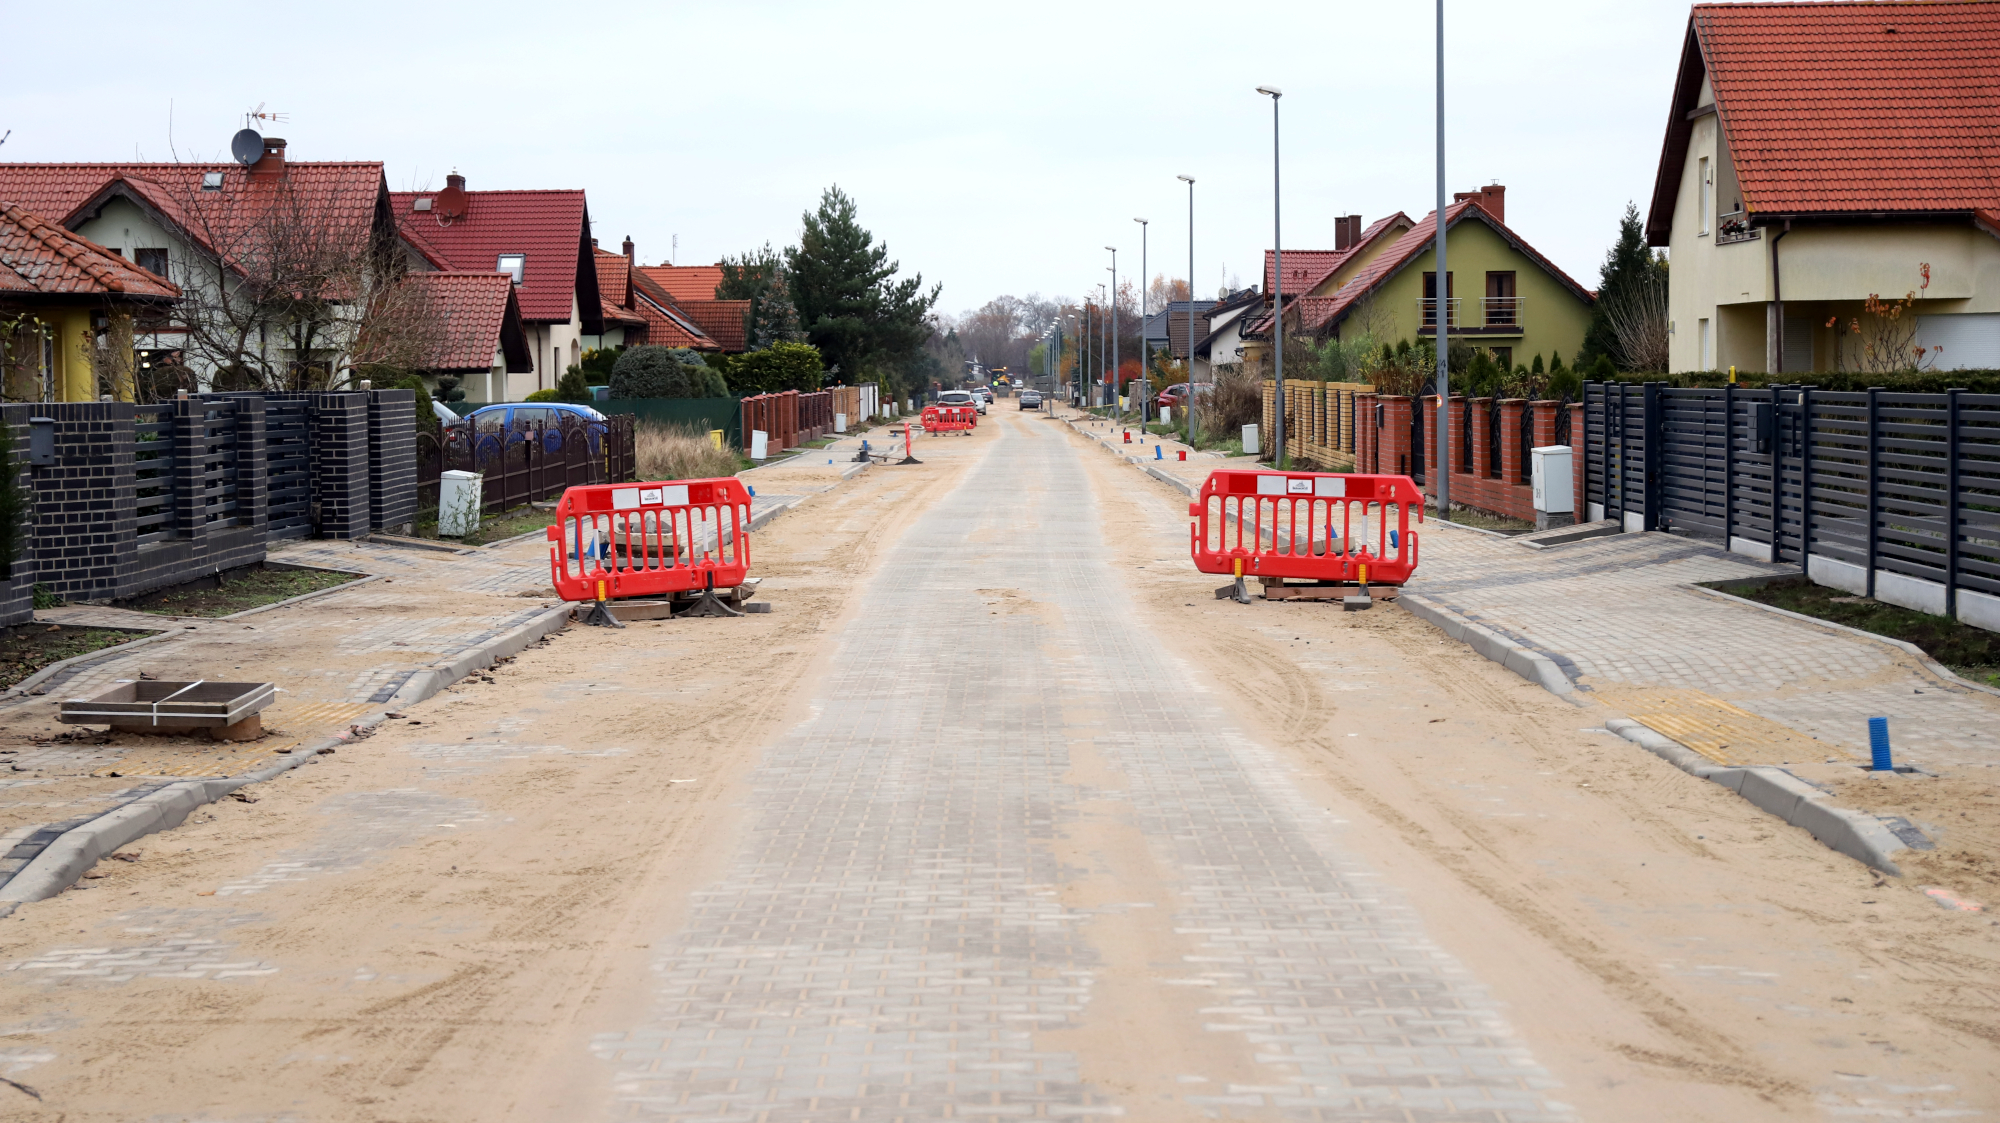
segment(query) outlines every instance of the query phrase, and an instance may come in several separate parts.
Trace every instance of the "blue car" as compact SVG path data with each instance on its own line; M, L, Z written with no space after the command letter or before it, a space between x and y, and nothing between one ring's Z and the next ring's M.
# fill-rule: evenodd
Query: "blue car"
M607 417L591 407L572 403L539 402L535 403L504 403L481 406L465 414L465 423L474 437L478 454L483 457L497 454L503 447L510 448L525 441L529 432L538 425L543 426L543 442L546 453L561 453L563 446L563 425L582 425L588 437L592 455L600 454L603 435L608 431Z

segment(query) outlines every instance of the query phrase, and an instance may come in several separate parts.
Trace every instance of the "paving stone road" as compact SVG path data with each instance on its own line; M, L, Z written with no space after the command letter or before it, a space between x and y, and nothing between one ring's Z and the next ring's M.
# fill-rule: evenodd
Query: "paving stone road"
M658 934L651 1016L592 1045L607 1062L622 1118L680 1122L1148 1116L1164 1095L1185 1105L1265 1118L1550 1120L1571 1118L1552 1081L1510 1031L1477 980L1430 941L1415 913L1346 850L1343 824L1302 799L1276 758L1234 732L1220 705L1140 628L1109 563L1073 446L1054 431L1006 427L984 462L906 533L863 593L858 616L878 623L848 630L809 721L767 751L752 781L746 841L718 881L696 896L682 928ZM1119 967L1158 1003L1157 1032L1189 1044L1180 1069L1140 1073L1121 1091L1067 1045L1115 1030L1100 997ZM1103 934L1165 913L1144 964L1113 963ZM1141 858L1121 857L1111 837L1130 837ZM1138 861L1151 877L1108 867ZM1159 995L1199 995L1181 1006Z

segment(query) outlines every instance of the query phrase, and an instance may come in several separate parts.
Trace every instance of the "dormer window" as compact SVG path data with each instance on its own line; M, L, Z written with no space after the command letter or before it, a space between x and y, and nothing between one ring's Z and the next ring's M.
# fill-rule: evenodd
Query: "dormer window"
M225 173L220 171L212 171L203 173L201 185L201 189L205 191L218 191L224 186Z
M525 254L499 254L497 260L496 271L508 274L512 277L513 283L518 285L523 282L525 267Z

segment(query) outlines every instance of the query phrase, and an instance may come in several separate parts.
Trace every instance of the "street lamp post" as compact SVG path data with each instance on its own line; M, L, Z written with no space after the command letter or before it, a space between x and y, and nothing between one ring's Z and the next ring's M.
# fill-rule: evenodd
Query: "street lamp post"
M1149 268L1148 249L1149 221L1143 218L1134 218L1142 226L1141 327L1142 367L1137 405L1142 430L1147 422L1146 405L1144 399L1150 367L1150 349L1146 334L1147 329Z
M1444 105L1444 0L1437 0L1436 45L1436 146L1435 265L1434 311L1437 370L1438 416L1437 427L1437 511L1440 518L1449 519L1450 422L1448 352L1450 275L1447 270Z
M1122 417L1122 409L1117 408L1117 380L1119 376L1116 294L1117 290L1116 247L1107 245L1105 249L1111 253L1111 265L1108 267L1112 277L1109 295L1110 317L1109 321L1111 366L1108 379L1112 384L1112 402L1117 413Z
M1274 271L1273 286L1275 373L1274 400L1274 463L1281 469L1285 467L1285 395L1283 365L1284 330L1283 325L1279 137L1279 103L1283 92L1276 87L1259 86L1256 91L1271 98L1273 110Z
M1187 397L1183 405L1186 415L1187 444L1193 448L1195 438L1194 411L1195 386L1192 367L1192 352L1194 345L1195 292L1193 280L1194 272L1194 178L1187 175L1180 175L1176 177L1188 185L1188 286L1189 292L1188 313L1188 326L1184 364L1187 381ZM1169 330L1169 348L1171 343Z

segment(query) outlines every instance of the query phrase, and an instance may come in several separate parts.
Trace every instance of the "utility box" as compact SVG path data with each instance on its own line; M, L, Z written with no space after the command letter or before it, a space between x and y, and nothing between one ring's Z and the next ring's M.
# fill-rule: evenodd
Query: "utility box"
M1572 449L1568 446L1544 446L1531 449L1532 489L1537 528L1542 529L1571 525L1575 522L1574 499L1574 478L1572 472Z
M478 530L483 504L483 480L479 473L456 470L442 472L440 480L439 517L438 533L440 537L463 537Z
M1255 424L1247 424L1242 426L1242 451L1244 455L1258 455L1261 451L1259 432L1259 426Z

